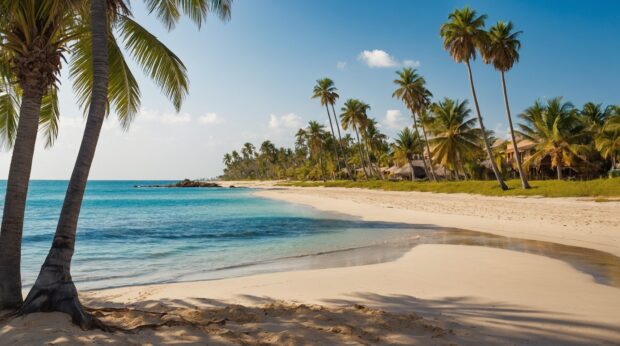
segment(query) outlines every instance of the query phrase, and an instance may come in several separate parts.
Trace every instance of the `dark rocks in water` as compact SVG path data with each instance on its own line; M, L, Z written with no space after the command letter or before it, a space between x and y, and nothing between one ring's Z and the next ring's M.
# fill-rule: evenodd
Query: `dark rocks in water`
M211 188L222 187L219 184L212 182L199 181L195 180L185 179L174 184L160 185L145 185L139 186L137 185L133 187L139 188L147 187L154 188L152 187L163 188L183 188L192 187L207 188Z

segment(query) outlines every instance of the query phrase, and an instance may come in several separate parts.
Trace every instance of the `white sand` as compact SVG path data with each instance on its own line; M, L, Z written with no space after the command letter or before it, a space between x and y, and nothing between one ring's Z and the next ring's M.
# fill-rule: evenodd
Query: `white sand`
M65 316L39 314L11 320L0 325L0 344L63 342L68 344L115 341L121 343L169 343L173 342L227 344L441 344L620 344L620 289L596 283L591 276L581 272L564 262L536 255L483 247L452 245L419 245L394 262L353 267L295 271L221 280L121 288L81 293L87 305L119 306L168 312L167 316L155 318L151 315L135 312L106 313L106 321L132 327L153 321L173 320L173 325L131 334L119 333L83 332L71 326ZM259 196L282 199L361 217L365 220L419 223L487 231L503 235L550 241L619 253L618 203L595 203L571 199L491 198L474 196L384 192L361 190L311 188L260 191ZM502 214L507 209L522 216L516 217ZM224 307L228 304L243 304L247 307ZM322 305L306 307L298 303Z

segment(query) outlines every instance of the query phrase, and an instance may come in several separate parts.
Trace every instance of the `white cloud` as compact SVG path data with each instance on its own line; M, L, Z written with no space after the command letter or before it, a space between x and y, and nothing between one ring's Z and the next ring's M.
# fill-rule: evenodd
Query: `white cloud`
M164 124L179 124L188 123L192 121L191 115L187 113L176 114L170 113L162 113L158 111L154 110L150 110L145 108L141 108L138 117L147 121L154 122L158 122Z
M404 67L409 67L416 68L420 66L421 64L419 60L404 60L402 64L403 64Z
M387 110L386 115L382 123L386 125L388 128L393 129L401 129L407 125L406 123L406 119L400 110Z
M290 113L281 116L277 116L273 114L270 115L269 128L276 130L288 128L289 129L294 129L300 127L302 123L302 118L294 113Z
M358 59L362 61L372 68L391 68L403 66L406 67L419 67L421 63L419 60L414 60L408 59L401 62L394 57L389 54L385 51L379 49L375 49L371 51L365 50L359 54Z
M338 61L337 63L337 67L339 70L343 70L347 68L347 62L345 61Z
M198 120L201 123L207 125L214 124L218 124L222 122L223 120L215 113L208 113L208 114L200 116Z
M366 50L359 54L358 58L366 63L370 67L376 67L380 68L395 67L399 65L398 61L393 57L383 50L376 49L371 51Z

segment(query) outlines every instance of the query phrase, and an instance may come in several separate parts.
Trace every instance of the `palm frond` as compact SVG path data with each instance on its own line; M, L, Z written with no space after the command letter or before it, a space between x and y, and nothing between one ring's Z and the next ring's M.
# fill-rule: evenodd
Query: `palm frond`
M119 28L120 34L124 42L125 47L147 75L161 88L161 90L172 103L177 111L179 111L183 100L188 93L189 85L186 68L182 62L175 54L153 35L129 17L122 15L119 19Z

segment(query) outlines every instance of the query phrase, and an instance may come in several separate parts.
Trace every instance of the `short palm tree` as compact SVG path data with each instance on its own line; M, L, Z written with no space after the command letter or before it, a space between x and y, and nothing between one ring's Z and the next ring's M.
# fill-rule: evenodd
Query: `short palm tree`
M470 110L466 101L460 101L446 98L434 104L430 107L433 118L432 131L433 136L430 141L435 159L438 162L444 167L448 168L456 173L456 179L459 179L458 167L463 165L462 160L474 157L480 149L477 143L480 141L480 131L474 127L476 119L470 117Z
M580 160L585 161L584 153L586 148L580 141L587 134L579 123L577 113L573 105L568 102L563 102L561 97L549 99L546 105L538 101L522 113L521 117L525 123L520 125L522 135L535 143L534 152L523 164L526 168L532 165L539 165L544 158L551 157L551 167L556 169L559 181L563 176L563 168L574 164Z
M396 162L400 164L404 162L408 163L411 169L411 180L415 181L415 171L413 163L415 155L422 154L422 147L420 143L418 134L411 131L409 127L405 127L402 131L398 133L392 146L392 153Z
M334 104L339 96L332 80L328 78L317 80L317 83L314 88L312 98L318 98L323 106L325 106L329 121L331 131L333 138L336 138L336 134L333 127L332 116L330 113L329 106ZM345 163L346 165L346 157L342 150L341 137L339 144L334 146L334 152L336 156L338 169L340 172L340 154L343 154ZM338 126L338 122L336 114L334 112L333 116L337 126Z
M493 159L493 155L486 133L476 94L470 62L476 58L477 50L483 51L487 45L488 36L484 29L486 15L477 16L476 12L468 7L463 8L465 9L456 10L449 15L449 21L441 26L440 33L444 41L444 47L450 54L457 63L465 63L467 67L472 96L480 128L483 136L484 144L490 164L499 185L502 190L508 189Z
M357 99L348 99L345 103L341 110L340 120L344 130L348 130L349 128L353 128L356 135L358 146L360 161L366 179L368 179L368 175L364 161L362 145L359 134L359 129L363 129L368 118L367 116L367 112L370 108L370 106Z
M422 76L418 75L415 69L409 68L405 68L401 71L397 71L398 79L394 80L397 87L392 96L402 100L411 113L415 130L418 134L418 121L416 116L426 108L430 103L430 99L432 95L425 85L425 80ZM430 149L427 144L427 148L430 164L430 170L423 155L422 158L427 177L431 178L436 181ZM421 123L425 141L428 143L428 139L426 129ZM418 135L418 140L421 140Z
M376 159L380 158L377 152L380 146L385 140L387 137L379 131L377 121L372 118L368 118L365 124L364 130L362 136L365 143L366 149L367 159L375 175L380 178L382 177L380 171L375 169L376 165L373 165L371 159L371 155Z
M307 144L310 151L310 155L318 162L323 180L325 180L325 169L323 159L323 146L325 138L325 131L324 126L315 121L310 121L305 131Z
M519 35L523 32L519 31L514 31L512 22L506 23L499 21L495 26L491 27L488 33L488 40L486 45L483 50L483 57L486 63L490 63L500 72L505 108L508 120L510 132L514 153L514 157L522 184L522 188L526 189L530 188L526 175L522 167L522 163L515 135L508 98L505 77L505 73L510 70L519 59L519 51L521 44L519 40Z
M89 173L94 157L108 102L114 105L121 115L125 109L130 122L133 108L131 102L127 100L131 95L117 93L116 87L121 88L125 85L122 80L111 78L111 71L117 68L125 69L127 65L115 66L122 61L116 60L119 52L110 38L110 25L120 25L120 31L126 43L128 50L132 52L147 74L159 84L164 94L169 98L178 110L187 91L187 82L185 70L180 60L153 36L144 30L127 16L122 9L127 9L122 0L91 0L89 13L82 15L83 20L90 25L90 30L82 37L90 37L89 49L81 50L91 54L80 54L80 48L76 47L75 59L89 59L90 63L81 65L90 72L78 73L78 85L91 85L89 89L76 89L89 108L83 138L69 183L52 245L40 272L21 309L21 313L28 313L46 311L60 311L71 315L73 322L85 329L103 326L96 319L85 312L82 307L70 273L71 260L74 253L78 219ZM171 2L160 0L148 0L147 5L170 29L179 19L180 13L185 13L199 25L209 12L214 12L224 19L229 19L231 0L176 1L171 7ZM88 40L84 39L81 44L85 46ZM83 95L88 95L89 99L84 99ZM79 66L79 61L72 64Z
M616 169L617 159L620 153L620 107L615 105L615 112L607 117L595 139L596 148L600 153L602 157L611 161L612 169Z

